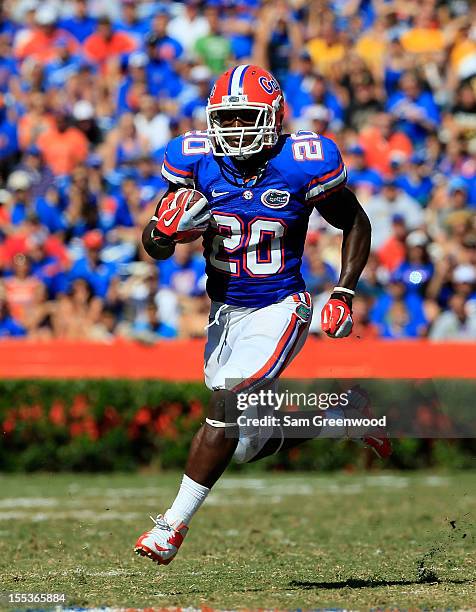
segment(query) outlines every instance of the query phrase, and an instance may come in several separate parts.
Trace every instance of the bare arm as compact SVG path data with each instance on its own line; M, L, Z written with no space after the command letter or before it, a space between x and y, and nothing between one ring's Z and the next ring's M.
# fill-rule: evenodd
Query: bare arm
M370 222L365 212L353 192L345 188L337 193L316 204L316 208L326 221L333 226L343 231L342 254L342 265L338 285L349 289L354 290L362 272L367 262L370 250L371 232Z

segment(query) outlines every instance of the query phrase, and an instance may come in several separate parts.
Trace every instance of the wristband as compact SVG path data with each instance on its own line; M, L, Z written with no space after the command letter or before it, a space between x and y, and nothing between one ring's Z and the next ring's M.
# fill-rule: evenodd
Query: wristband
M335 286L337 287L334 287L333 292L339 293L343 293L347 294L351 296L355 296L355 291L344 287L339 286Z
M150 220L150 222L155 221L153 222L158 222L158 217L154 215L153 215Z

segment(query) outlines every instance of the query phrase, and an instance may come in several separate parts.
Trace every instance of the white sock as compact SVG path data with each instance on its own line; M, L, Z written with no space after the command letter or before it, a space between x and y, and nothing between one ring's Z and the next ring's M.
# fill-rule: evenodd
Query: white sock
M180 487L179 491L170 509L166 510L165 517L170 524L177 522L182 522L188 525L191 519L203 502L209 493L210 489L197 483L186 475L184 475Z

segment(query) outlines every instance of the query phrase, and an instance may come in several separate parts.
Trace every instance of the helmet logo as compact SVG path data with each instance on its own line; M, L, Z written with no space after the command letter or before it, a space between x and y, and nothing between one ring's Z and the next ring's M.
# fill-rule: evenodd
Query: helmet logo
M267 93L271 95L274 93L272 92L278 92L280 88L276 81L273 78L269 79L264 76L261 76L258 80L259 83L263 90Z
M247 103L248 101L248 97L249 96L241 94L243 95L231 95L223 96L222 99L222 103L225 104L231 104L229 105Z
M286 191L277 190L273 189L268 189L262 194L261 198L261 202L266 206L270 208L276 209L281 208L287 205L290 199L290 193Z

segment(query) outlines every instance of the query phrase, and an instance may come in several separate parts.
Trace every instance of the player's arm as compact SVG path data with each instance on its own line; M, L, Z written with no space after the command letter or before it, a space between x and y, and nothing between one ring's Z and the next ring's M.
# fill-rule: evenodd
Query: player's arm
M333 226L343 231L341 272L338 283L328 302L323 309L321 318L322 328L329 336L338 338L348 336L351 332L353 323L352 318L352 299L355 288L369 257L371 240L371 226L368 217L352 191L345 187L314 204L316 208L326 221Z
M157 205L155 213L142 232L142 243L145 250L150 257L156 260L162 260L167 259L173 255L175 248L175 241L161 232L157 227L160 212L160 208L163 202L167 200L168 196L175 193L182 186L169 182L168 190Z
M157 260L167 259L175 252L175 234L182 218L187 217L182 225L186 222L193 227L195 210L186 211L182 210L175 215L170 213L170 207L176 207L175 196L180 189L193 188L194 182L195 164L197 160L197 155L184 155L184 143L186 135L172 139L168 144L165 153L161 172L164 179L168 181L168 190L157 205L155 213L145 228L142 235L142 243L149 256Z
M317 203L316 207L318 211L329 224L343 231L342 252L342 267L338 285L354 291L369 256L371 239L371 226L368 217L352 191L345 186L341 191L330 195L325 199Z

